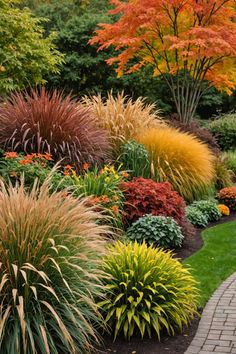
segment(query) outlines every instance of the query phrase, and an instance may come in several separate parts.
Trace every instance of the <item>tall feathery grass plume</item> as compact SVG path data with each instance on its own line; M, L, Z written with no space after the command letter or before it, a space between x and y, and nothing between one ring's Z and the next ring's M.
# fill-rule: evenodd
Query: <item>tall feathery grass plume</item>
M56 353L75 354L89 352L93 349L94 342L99 341L96 328L102 324L101 318L95 300L102 296L101 279L103 275L99 265L101 256L104 252L105 246L104 234L108 231L105 226L100 226L96 223L100 216L93 209L86 206L86 200L78 200L70 196L65 197L64 192L54 193L49 193L47 181L39 188L36 183L31 192L26 194L23 183L15 187L11 186L7 189L4 184L0 182L0 290L0 352L5 354L20 353L24 354L43 353Z
M47 92L45 88L35 90L31 90L29 93L23 92L12 94L6 102L0 104L0 147L7 151L11 151L24 152L28 154L33 153L50 153L55 161L62 160L62 163L74 165L77 170L81 170L84 163L92 165L102 165L106 159L110 157L110 148L106 131L100 128L96 122L91 109L82 105L70 95L64 95L63 92L55 91Z
M134 100L125 96L123 92L119 93L114 97L111 91L108 95L107 99L104 99L99 95L91 97L84 97L82 101L85 105L91 108L98 124L102 128L108 131L108 132L115 156L119 155L121 145L128 141L133 139L137 134L141 133L144 129L158 127L165 124L160 117L160 110L158 110L154 104L146 104L143 98L139 97L138 99Z
M163 127L159 129L152 128L141 133L136 136L137 141L145 146L149 152L153 167L153 178L161 182L169 181L175 190L188 201L201 198L206 193L214 178L214 156L205 144L199 141L197 138L190 134L181 132L171 127Z

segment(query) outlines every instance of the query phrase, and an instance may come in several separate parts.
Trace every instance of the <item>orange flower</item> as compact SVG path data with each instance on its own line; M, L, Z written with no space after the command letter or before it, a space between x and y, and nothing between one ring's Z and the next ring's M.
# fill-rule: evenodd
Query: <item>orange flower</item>
M64 168L68 170L71 170L72 168L72 166L70 165L66 165Z
M100 202L101 198L99 197L92 197L88 200L94 205Z
M46 153L43 155L46 160L51 161L53 160L52 155L48 153Z
M15 152L7 152L3 155L7 158L17 158L18 156L19 155Z
M90 166L89 165L88 163L84 163L83 166L83 170L88 170Z
M32 163L32 159L28 158L26 158L22 160L21 159L20 164L24 165L31 164Z
M109 203L110 201L109 197L107 195L103 195L102 197L101 195L101 201L104 203Z
M119 213L119 207L117 205L113 205L111 208L111 209L117 216Z
M129 174L127 172L123 172L121 173L122 177L127 178L129 177Z
M31 159L31 160L36 157L37 157L37 154L35 153L31 153L33 154L27 154L25 157L25 159Z
M66 176L70 175L70 172L67 170L66 170L62 173Z

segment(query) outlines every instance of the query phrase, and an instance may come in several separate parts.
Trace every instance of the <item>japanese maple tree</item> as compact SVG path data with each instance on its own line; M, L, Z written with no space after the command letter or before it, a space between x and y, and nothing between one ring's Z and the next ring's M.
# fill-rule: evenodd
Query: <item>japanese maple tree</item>
M200 98L206 87L214 86L220 90L226 91L229 95L236 86L236 0L130 0L126 1L110 0L114 8L109 12L118 18L113 24L100 24L95 36L90 40L90 44L98 43L100 51L112 45L117 51L117 56L109 59L107 64L117 64L117 74L130 73L138 70L142 67L148 65L152 66L154 76L163 75L171 91L180 119L184 122L189 122L193 117Z

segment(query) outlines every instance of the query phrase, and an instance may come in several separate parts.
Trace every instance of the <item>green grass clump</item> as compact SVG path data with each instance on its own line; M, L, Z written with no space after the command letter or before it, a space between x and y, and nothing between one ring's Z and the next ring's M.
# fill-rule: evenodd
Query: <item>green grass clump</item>
M224 156L226 160L226 164L229 170L231 170L234 174L236 177L236 150L232 151L230 151L224 152L223 156Z
M204 243L203 248L196 253L185 260L184 263L192 268L192 273L198 282L201 294L201 304L203 307L212 294L225 279L236 270L236 221L222 224L203 231L202 235Z
M151 176L151 163L149 158L149 154L145 146L133 140L134 141L129 141L125 143L125 144L121 146L121 153L118 159L118 162L122 164L122 167L124 170L128 170L131 177L139 177L150 178Z

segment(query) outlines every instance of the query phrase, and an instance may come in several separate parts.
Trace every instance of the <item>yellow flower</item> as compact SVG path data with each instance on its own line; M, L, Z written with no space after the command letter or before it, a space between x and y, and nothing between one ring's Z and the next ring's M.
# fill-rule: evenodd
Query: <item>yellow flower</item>
M218 207L218 208L220 211L222 215L229 216L230 214L230 210L227 206L223 204L219 204Z

